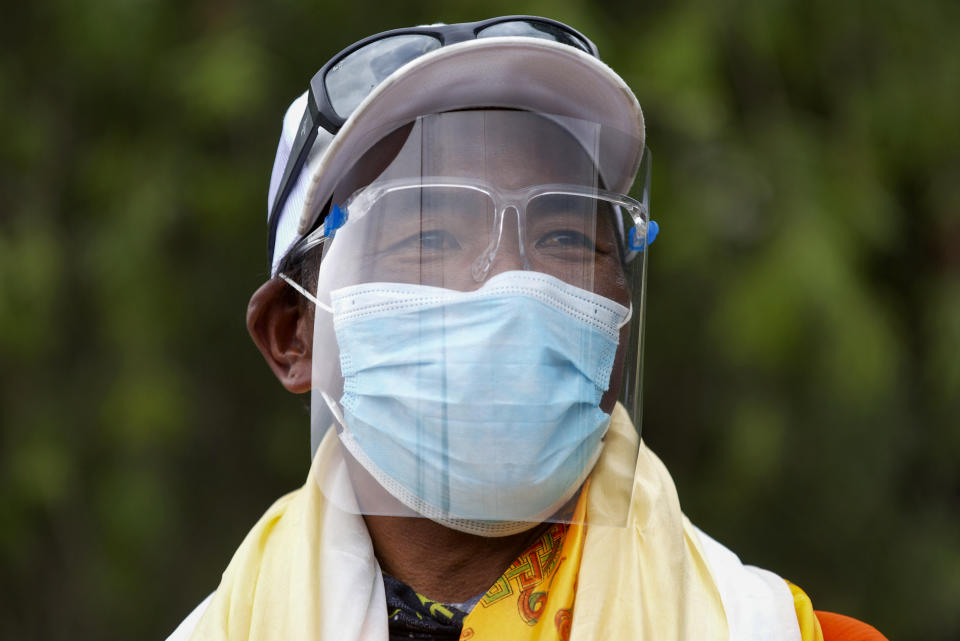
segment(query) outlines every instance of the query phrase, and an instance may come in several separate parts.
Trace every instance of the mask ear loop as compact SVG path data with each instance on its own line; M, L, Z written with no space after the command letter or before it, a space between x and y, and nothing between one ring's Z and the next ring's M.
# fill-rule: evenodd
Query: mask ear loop
M617 329L621 329L631 321L633 313L633 305L631 300L628 310L628 312L624 319L618 324Z
M280 272L276 275L286 282L290 286L306 298L317 307L333 315L333 308L328 305L323 303L307 290L287 276L284 272Z
M277 276L319 308L333 315L333 308L320 301L311 293L282 272L278 272ZM337 402L325 392L321 391L321 396L336 420L343 428L345 425L342 410Z
M320 301L310 292L294 281L283 272L279 272L277 276L310 301L318 308L323 310L333 315L333 308ZM336 401L325 392L321 390L320 394L331 413L342 428L346 426L345 425L343 414L338 402Z
M328 395L325 391L321 391L320 394L331 413L342 428L346 427L342 411L338 402Z

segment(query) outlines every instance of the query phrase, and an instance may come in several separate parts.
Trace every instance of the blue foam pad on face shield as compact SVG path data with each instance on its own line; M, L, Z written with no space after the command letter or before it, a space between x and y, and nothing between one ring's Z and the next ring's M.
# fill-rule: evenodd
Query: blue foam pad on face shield
M647 227L646 240L638 240L637 235L637 227L630 228L628 235L628 245L631 250L636 251L642 251L648 246L652 244L656 238L659 232L659 224L655 221L650 221Z
M330 212L324 221L323 234L325 237L332 238L335 234L336 230L342 226L347 221L347 216L346 211L334 203Z

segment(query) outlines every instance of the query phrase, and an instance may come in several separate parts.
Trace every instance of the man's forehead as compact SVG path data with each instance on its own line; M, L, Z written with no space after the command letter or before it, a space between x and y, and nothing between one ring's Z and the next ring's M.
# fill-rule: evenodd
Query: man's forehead
M470 110L440 114L419 119L411 128L399 151L379 178L384 179L410 178L420 176L440 176L481 179L499 187L512 189L547 183L567 183L593 186L597 185L596 166L586 148L594 143L595 138L590 131L580 140L561 124L541 114L511 110Z

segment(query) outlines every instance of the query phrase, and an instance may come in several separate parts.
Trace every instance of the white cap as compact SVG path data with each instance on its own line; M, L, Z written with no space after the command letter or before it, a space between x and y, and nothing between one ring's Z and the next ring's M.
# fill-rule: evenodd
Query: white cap
M274 276L282 259L296 241L311 230L343 174L386 132L385 127L402 125L424 115L473 107L513 108L569 117L599 123L610 132L623 132L624 136L608 135L601 138L600 172L608 189L627 194L639 169L644 143L644 121L639 102L624 81L600 59L571 46L537 38L510 36L476 39L439 48L413 60L392 73L361 102L335 136L322 128L279 216L271 272ZM287 110L273 169L268 198L268 216L308 102L305 92Z

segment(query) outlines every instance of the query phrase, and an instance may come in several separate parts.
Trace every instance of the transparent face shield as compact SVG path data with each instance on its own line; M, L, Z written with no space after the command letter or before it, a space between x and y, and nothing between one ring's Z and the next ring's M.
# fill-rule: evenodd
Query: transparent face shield
M324 459L318 482L327 499L341 509L374 515L425 517L457 530L494 537L520 532L544 521L572 521L624 525L628 510L638 439L610 433L610 416L619 398L638 427L647 210L644 166L640 201L604 189L604 153L616 154L619 132L605 131L600 125L546 114L490 109L427 115L382 137L342 180L323 226L301 242L290 258L302 262L303 288L316 301L312 377L312 445ZM575 508L586 480L603 467L605 510L589 513Z

